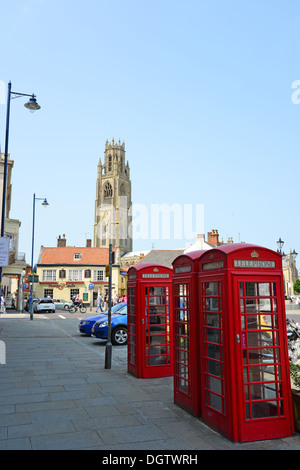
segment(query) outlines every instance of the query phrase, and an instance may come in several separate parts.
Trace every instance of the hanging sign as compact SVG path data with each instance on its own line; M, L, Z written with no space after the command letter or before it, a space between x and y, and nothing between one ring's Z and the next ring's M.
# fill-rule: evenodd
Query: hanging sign
M0 237L0 265L1 267L5 267L8 266L9 262L9 252L10 238L8 237Z

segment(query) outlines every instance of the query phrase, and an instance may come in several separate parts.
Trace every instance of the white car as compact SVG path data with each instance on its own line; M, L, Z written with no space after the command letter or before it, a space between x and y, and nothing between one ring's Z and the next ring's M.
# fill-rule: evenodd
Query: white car
M62 299L53 299L55 306L55 308L60 309L70 309L68 308L72 307L73 303Z
M55 305L52 299L50 298L42 298L36 303L36 307L35 305L36 312L39 312L46 311L55 313Z

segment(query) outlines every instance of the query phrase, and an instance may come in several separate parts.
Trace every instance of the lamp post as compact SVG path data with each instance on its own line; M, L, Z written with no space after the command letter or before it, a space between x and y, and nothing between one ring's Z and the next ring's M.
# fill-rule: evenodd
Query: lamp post
M284 244L284 240L283 242L281 239L280 237L279 240L275 243L277 243L278 248L277 252L281 254L282 254L282 248Z
M33 271L34 267L33 266L34 248L34 244L35 224L35 204L36 200L41 200L43 201L42 206L46 207L47 206L49 205L46 198L37 198L34 193L33 198L33 215L32 236L32 243L31 264L31 276L32 276L31 280L30 293L29 304L30 320L33 320L33 310L32 299L34 280L34 275Z
M7 174L8 158L8 149L9 135L10 113L10 105L11 99L17 98L23 96L31 97L30 99L24 106L32 112L33 112L41 108L36 101L36 97L33 93L32 95L14 92L11 89L11 82L9 82L8 85L7 111L6 114L6 124L5 143L4 166L3 185L2 206L1 229L1 237L4 237L5 224L6 197ZM0 267L0 285L2 285L2 267Z
M111 369L112 353L111 332L111 301L112 279L112 264L114 264L114 256L112 248L112 244L110 244L109 247L109 282L108 303L108 334L105 352L105 369Z
M299 253L295 252L295 248L291 254L292 257L294 261L295 261L298 254Z

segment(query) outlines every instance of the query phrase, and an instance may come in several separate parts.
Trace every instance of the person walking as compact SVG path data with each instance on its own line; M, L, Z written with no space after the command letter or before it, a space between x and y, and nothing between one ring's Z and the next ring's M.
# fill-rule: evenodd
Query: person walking
M98 308L100 308L100 311L103 312L101 304L102 304L102 297L100 293L99 292L97 299L97 304L96 312L97 314Z
M6 314L6 310L5 303L4 295L2 293L1 298L1 314Z

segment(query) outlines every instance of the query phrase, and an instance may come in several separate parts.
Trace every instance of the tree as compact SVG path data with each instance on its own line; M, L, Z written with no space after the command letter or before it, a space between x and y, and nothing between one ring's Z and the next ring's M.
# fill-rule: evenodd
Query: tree
M295 292L300 293L300 279L297 279L294 284L294 290Z

